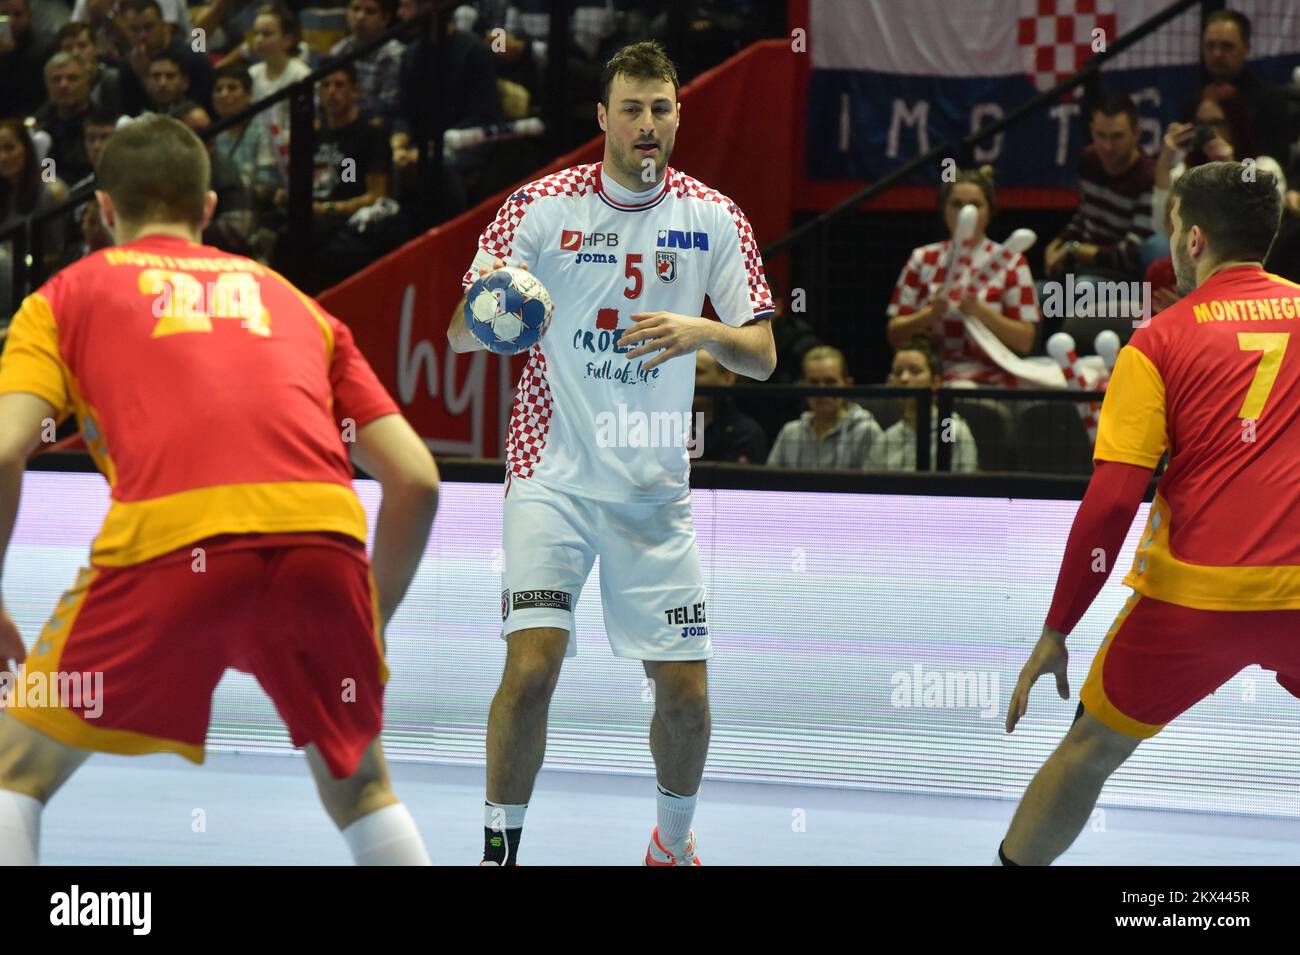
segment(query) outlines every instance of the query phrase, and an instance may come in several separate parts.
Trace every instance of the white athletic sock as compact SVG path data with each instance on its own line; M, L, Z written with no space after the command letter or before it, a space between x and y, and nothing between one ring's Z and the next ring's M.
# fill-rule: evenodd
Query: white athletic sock
M485 799L484 812L484 827L496 831L511 829L519 829L523 827L525 815L528 805L524 804L513 805L509 804L495 804Z
M659 840L664 849L676 856L680 856L685 850L699 793L689 796L680 796L657 786L657 815Z
M357 865L430 866L431 862L412 818L404 805L397 803L371 813L354 822L341 832Z
M0 866L38 865L40 815L43 807L40 801L29 796L6 790L0 790Z

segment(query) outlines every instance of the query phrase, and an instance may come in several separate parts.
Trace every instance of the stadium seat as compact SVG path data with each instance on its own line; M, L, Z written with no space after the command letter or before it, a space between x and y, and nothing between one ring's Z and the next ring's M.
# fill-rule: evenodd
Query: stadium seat
M955 398L953 406L954 412L966 421L974 437L977 446L979 469L983 471L1010 471L1016 469L1016 455L1012 438L1013 426L1013 416L1006 403L987 399Z
M899 399L891 398L858 398L853 400L873 416L882 429L887 429L899 420L902 414L901 403Z
M1092 470L1092 446L1074 405L1068 402L1053 401L1028 403L1022 408L1016 424L1016 444L1019 469L1026 472L1061 474L1090 474Z

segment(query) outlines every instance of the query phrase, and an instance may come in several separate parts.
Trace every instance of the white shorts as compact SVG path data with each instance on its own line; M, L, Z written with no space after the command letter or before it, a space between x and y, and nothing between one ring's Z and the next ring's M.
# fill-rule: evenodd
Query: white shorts
M693 525L690 493L672 502L643 504L606 502L570 495L543 487L534 480L507 479L503 511L502 638L521 629L544 627L568 630L567 657L578 653L573 613L596 557L601 557L600 582L605 628L614 656L640 660L698 660L712 657L705 602L706 598Z

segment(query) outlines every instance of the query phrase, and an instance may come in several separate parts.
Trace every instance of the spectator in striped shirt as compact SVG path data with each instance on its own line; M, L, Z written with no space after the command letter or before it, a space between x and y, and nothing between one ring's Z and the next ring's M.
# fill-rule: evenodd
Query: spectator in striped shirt
M393 38L369 54L355 61L360 96L359 107L362 112L391 120L398 112L401 64L405 46L401 41ZM347 21L350 35L337 43L330 50L330 57L339 57L371 42L390 29L396 16L397 0L351 0L347 7Z
M971 264L958 278L967 284L961 291L960 305L955 308L939 296L944 286L951 239L914 249L896 284L888 309L887 338L894 349L905 348L915 335L927 335L936 341L945 384L957 383L998 387L1016 387L1019 380L991 361L967 333L967 319L981 323L1015 354L1026 355L1033 347L1036 337L1039 309L1033 280L1024 256L986 238L985 231L997 204L991 166L975 170L959 170L950 182L942 182L939 189L940 211L951 235L962 207L974 204L979 214L970 252Z
M1068 225L1044 250L1047 276L1056 279L1073 272L1076 284L1088 280L1139 281L1142 245L1153 232L1152 205L1156 161L1139 149L1140 132L1137 107L1129 97L1121 94L1104 97L1092 107L1090 126L1092 144L1084 149L1080 162L1080 206Z

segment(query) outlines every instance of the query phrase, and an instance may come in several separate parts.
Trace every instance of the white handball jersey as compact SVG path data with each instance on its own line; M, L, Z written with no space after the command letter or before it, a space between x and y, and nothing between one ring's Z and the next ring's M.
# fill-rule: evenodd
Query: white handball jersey
M480 238L478 253L462 281L467 289L480 268L491 268L493 256L511 265L526 264L548 289L555 306L549 330L531 350L517 389L506 446L508 473L559 490L608 501L667 500L682 496L687 487L689 463L687 447L695 377L694 355L676 357L647 372L645 366L651 355L629 361L619 338L633 323L631 314L658 311L699 316L707 294L721 320L734 328L771 315L773 309L757 244L744 213L727 197L669 167L662 182L648 193L633 193L608 178L597 163L569 168L531 183L512 194Z

